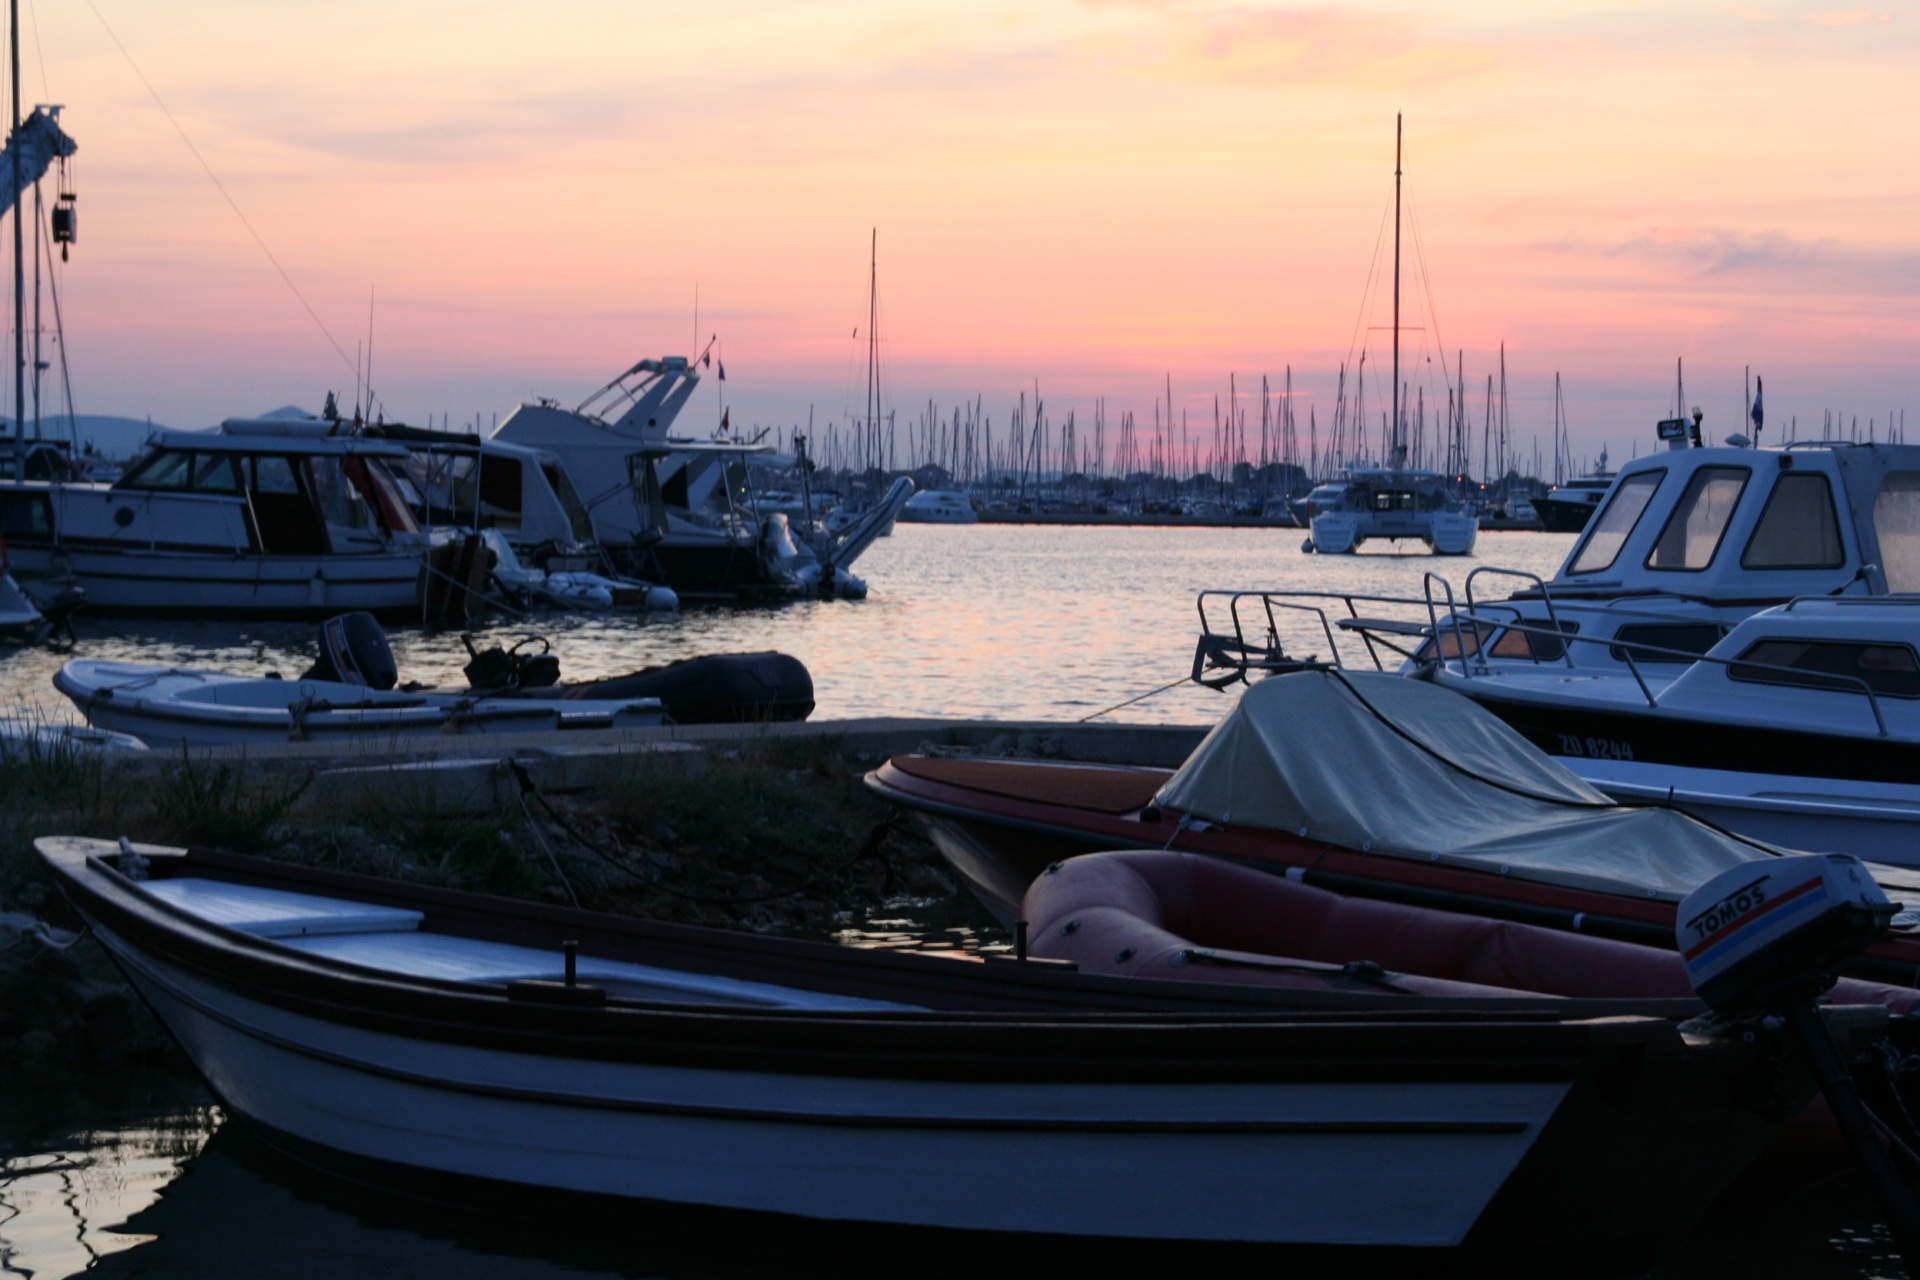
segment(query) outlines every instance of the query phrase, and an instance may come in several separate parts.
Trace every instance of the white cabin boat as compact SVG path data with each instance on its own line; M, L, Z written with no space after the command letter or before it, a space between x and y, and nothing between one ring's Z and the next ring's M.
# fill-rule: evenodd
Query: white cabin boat
M389 615L417 612L419 581L427 540L388 468L407 458L399 445L354 436L326 434L333 425L320 420L232 419L217 432L163 432L113 485L27 480L0 486L0 516L17 569L36 578L71 573L94 611L241 616L319 616L360 609Z
M684 357L642 360L570 411L548 400L518 407L492 434L495 439L551 452L561 459L591 515L595 536L623 570L664 583L683 597L794 596L863 597L866 584L850 573L850 565L892 522L914 487L903 478L843 533L793 528L785 514L756 511L745 475L751 465L780 459L770 446L751 440L670 438L668 428L698 381L698 374Z
M913 495L899 511L898 520L903 523L970 524L978 522L978 516L967 496L956 490L930 490Z

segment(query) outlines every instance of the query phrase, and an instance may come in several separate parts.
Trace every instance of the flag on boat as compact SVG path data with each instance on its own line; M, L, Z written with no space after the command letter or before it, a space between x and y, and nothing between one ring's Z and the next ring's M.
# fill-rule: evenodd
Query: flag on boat
M704 352L700 358L700 362L703 367L711 367L711 357L710 352Z
M723 412L723 419L720 425L722 433L730 429L730 409Z
M717 377L719 381L726 381L726 376L723 359L718 366Z
M1756 379L1756 390L1751 410L1751 420L1757 435L1762 427L1764 419L1763 404L1763 394L1764 384L1763 379Z

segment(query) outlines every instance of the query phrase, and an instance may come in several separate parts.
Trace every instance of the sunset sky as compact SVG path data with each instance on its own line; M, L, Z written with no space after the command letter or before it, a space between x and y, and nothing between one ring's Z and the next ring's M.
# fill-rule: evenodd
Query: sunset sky
M1386 290L1361 306L1392 190L1394 112L1406 112L1407 184L1432 298L1407 243L1408 368L1445 399L1433 352L1463 349L1476 454L1485 379L1505 342L1517 448L1547 444L1554 372L1563 374L1576 450L1645 448L1672 399L1676 356L1714 434L1737 429L1745 366L1766 377L1769 437L1794 414L1805 436L1828 408L1876 421L1920 403L1920 80L1917 6L1510 2L1322 7L1146 2L574 4L25 0L24 96L67 106L81 233L62 280L76 407L190 426L351 389L373 295L373 378L389 418L489 420L535 394L574 402L642 355L686 352L719 335L734 425L843 420L862 406L869 231L877 226L887 402L902 416L979 397L996 424L1036 381L1055 422L1095 400L1148 419L1166 383L1199 428L1235 373L1243 392L1292 365L1303 431L1309 404L1326 423L1337 365L1367 341L1369 377L1385 366ZM169 122L134 63L332 334L330 344ZM704 434L722 412L710 381L679 423Z

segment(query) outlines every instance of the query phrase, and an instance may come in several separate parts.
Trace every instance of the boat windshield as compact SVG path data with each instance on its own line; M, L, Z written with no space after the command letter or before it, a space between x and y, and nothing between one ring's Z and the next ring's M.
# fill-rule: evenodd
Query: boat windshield
M1884 477L1874 505L1873 524L1880 551L1880 562L1888 591L1895 593L1920 591L1920 472L1890 472Z
M1786 473L1778 479L1740 561L1744 569L1817 569L1842 567L1845 558L1831 487L1825 476L1812 473Z
M1611 567L1666 474L1664 469L1652 469L1633 474L1619 481L1612 497L1593 523L1591 530L1568 572L1576 575L1603 571Z
M1653 570L1700 571L1710 567L1752 471L1745 467L1705 466L1695 471L1645 564Z

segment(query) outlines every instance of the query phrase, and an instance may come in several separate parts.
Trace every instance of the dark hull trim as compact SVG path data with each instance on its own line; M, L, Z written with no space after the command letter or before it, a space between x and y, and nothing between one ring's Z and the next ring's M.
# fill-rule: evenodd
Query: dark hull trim
M1312 1002L1289 995L1232 1013L1207 1008L1190 983L1184 985L1187 1014L1140 1012L910 1013L728 1012L617 1001L597 1010L525 1004L480 984L399 981L328 963L182 916L91 858L85 875L61 874L63 886L83 913L142 952L252 1001L335 1024L425 1040L537 1055L754 1071L915 1079L1122 1082L1377 1080L1561 1080L1617 1034L1622 1052L1644 1045L1650 1028L1637 1018L1609 1033L1592 1024L1569 1025L1561 1020L1605 1013L1671 1017L1670 1002L1388 1001L1339 995ZM1072 1009L1078 991L1124 997L1129 985L1159 985L995 964L967 977L1005 999L1030 982L1050 987ZM898 974L910 985L954 961L914 957L924 962ZM568 912L567 938L594 916ZM868 968L866 953L842 959L849 971Z
M1875 736L1853 736L1685 719L1677 716L1565 706L1551 706L1499 698L1496 681L1467 680L1451 686L1471 698L1552 756L1576 759L1589 756L1739 772L1793 775L1859 781L1910 783L1920 779L1920 744ZM1863 723L1871 724L1871 711L1863 697L1858 704Z

